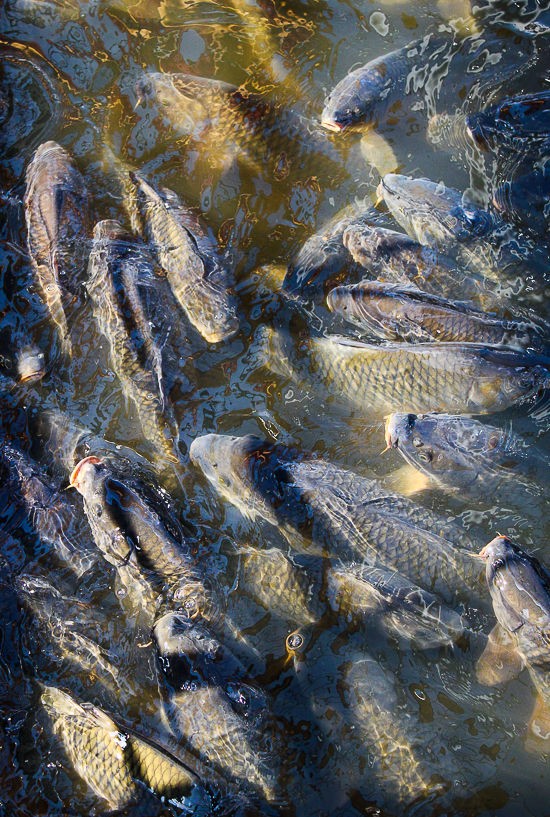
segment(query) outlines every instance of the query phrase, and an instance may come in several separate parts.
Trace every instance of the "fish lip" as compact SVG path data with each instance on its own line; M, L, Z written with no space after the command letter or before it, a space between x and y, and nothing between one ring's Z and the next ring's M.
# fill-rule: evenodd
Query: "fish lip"
M325 119L321 119L321 127L325 128L325 129L335 133L342 133L345 129L346 125L338 123L333 120Z
M388 449L398 449L399 445L399 437L392 433L394 430L392 426L396 414L397 413L393 412L387 416L385 426L385 441Z
M20 377L18 382L23 383L32 382L40 380L44 377L46 373L46 369L44 368L37 372L34 372Z
M74 488L79 489L77 481L79 473L84 465L90 463L90 464L99 465L103 464L103 461L97 457L92 455L85 458L78 462L74 468L70 476L69 481L69 486Z

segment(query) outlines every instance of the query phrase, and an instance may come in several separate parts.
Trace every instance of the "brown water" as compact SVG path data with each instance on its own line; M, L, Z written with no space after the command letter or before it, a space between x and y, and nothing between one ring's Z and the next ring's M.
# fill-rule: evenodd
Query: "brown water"
M298 309L284 304L278 292L282 270L261 265L287 265L303 241L344 206L375 201L381 170L431 177L486 201L487 180L474 164L471 174L457 154L441 151L426 139L427 119L435 113L478 110L507 93L545 90L549 65L542 39L530 40L518 33L525 21L510 10L501 24L487 27L472 20L467 2L394 2L193 2L186 0L71 3L66 0L3 0L0 25L5 83L13 84L15 100L26 99L16 134L1 137L0 177L6 196L1 212L2 309L12 303L46 351L53 342L24 252L25 235L20 205L26 166L39 143L54 138L73 155L91 192L92 219L125 218L116 168L138 168L156 185L169 187L198 212L229 252L234 267L243 327L232 341L208 346L189 326L176 326L171 397L179 427L183 460L194 437L211 432L238 435L250 433L304 448L361 474L387 480L403 466L397 452L379 454L384 446L383 417L351 410L340 400L260 367L255 332L276 315L287 322ZM297 815L434 814L519 816L547 814L548 747L527 733L535 693L527 671L505 684L491 688L476 679L475 665L495 620L487 613L475 638L454 646L426 648L407 632L386 632L376 615L320 615L326 604L323 588L300 604L283 589L276 598L281 568L257 555L273 548L289 553L286 537L271 525L252 522L211 490L201 473L190 464L178 509L199 526L197 553L219 594L225 642L268 693L277 725L265 761L279 767L276 810ZM106 806L68 768L40 710L38 681L59 686L125 717L146 735L160 735L154 651L140 617L124 615L117 601L113 570L99 562L75 582L66 568L52 566L49 544L38 542L27 522L12 523L9 493L2 491L2 516L13 536L6 536L1 581L0 815L97 814ZM275 175L271 165L219 161L230 154L239 134L222 134L217 145L189 150L175 123L137 100L134 83L148 71L185 72L246 86L318 122L326 94L354 67L435 31L471 44L433 72L416 93L394 105L373 136L361 141L361 135L326 136L334 161L320 153ZM46 409L62 409L97 435L149 458L152 454L109 366L106 341L97 332L90 304L85 301L70 317L75 354L70 366L54 366L39 387L16 387L6 378L1 421L6 438L28 451L32 442L26 421ZM478 534L481 543L505 532L549 566L547 501L542 490L520 499L512 489L474 506L432 487L416 499ZM94 659L84 666L63 656L46 628L38 626L15 598L13 577L24 570L67 585L89 609L77 626L106 650L119 669L116 684ZM544 402L490 420L520 432L547 452L548 409ZM431 794L412 803L407 754L414 752ZM320 332L331 324L327 311L309 306L299 316ZM295 569L305 581L331 566L301 557ZM286 637L301 627L308 648L289 654ZM379 760L397 734L404 746ZM48 92L62 101L49 118ZM92 547L85 522L79 535ZM75 515L82 517L80 498L74 499Z

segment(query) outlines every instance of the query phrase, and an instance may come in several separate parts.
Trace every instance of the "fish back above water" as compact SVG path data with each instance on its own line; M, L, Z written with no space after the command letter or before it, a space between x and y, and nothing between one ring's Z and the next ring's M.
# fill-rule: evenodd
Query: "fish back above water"
M479 586L479 563L475 556L458 545L462 543L472 548L472 540L456 527L435 514L403 497L384 490L377 483L301 452L252 437L241 438L208 435L194 440L190 452L191 457L218 491L233 502L247 515L261 517L276 525L298 531L304 538L304 548L311 542L323 546L330 555L397 571L421 587L453 596L456 590L469 592Z

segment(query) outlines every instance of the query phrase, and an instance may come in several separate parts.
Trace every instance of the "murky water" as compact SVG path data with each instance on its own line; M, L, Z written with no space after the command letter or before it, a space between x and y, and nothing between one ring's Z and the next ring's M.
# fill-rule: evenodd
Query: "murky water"
M15 339L30 334L51 359L48 374L37 386L15 385L6 371L1 402L3 439L37 458L66 486L67 474L47 456L35 423L45 410L58 409L117 447L130 470L157 481L151 448L109 365L107 341L99 333L86 297L69 313L74 354L69 365L60 359L28 259L22 205L25 169L37 146L52 138L72 154L90 190L92 222L114 217L129 226L120 183L123 171L138 170L157 187L167 186L198 212L232 259L242 326L232 340L208 345L182 317L164 316L171 348L168 378L186 473L175 497L177 513L199 527L193 547L217 598L216 633L265 692L274 717L261 751L274 776L272 809L299 816L361 814L544 815L549 781L547 740L536 740L528 728L536 693L526 670L503 685L488 686L475 671L494 621L487 594L470 600L476 632L455 644L429 644L398 618L391 627L377 611L337 608L326 587L334 562L260 519L249 519L215 492L187 456L193 439L207 433L257 436L299 447L399 491L412 486L397 451L384 452L384 414L352 409L338 396L284 371L275 374L263 365L260 327L275 320L299 336L305 329L346 331L322 305L285 303L279 292L284 270L303 242L343 207L375 202L381 173L393 171L430 178L471 194L481 205L489 203L491 170L459 148L442 148L425 137L433 114L476 111L507 94L546 90L549 65L544 38L525 31L535 12L505 7L497 23L483 6L473 19L468 2L349 2L152 0L91 2L5 0L0 13L1 90L12 89L13 111L0 136L2 315L9 315ZM114 568L98 558L84 563L77 577L18 509L6 479L1 494L2 556L0 563L0 814L100 814L106 806L71 769L51 733L40 703L40 683L60 687L119 716L143 734L159 741L163 735L149 613L123 606ZM136 82L153 71L189 73L243 86L303 116L304 126L272 149L244 150L237 129L221 128L212 137L190 141L187 122L136 93ZM370 134L311 135L304 120L318 123L326 94L353 68L435 31L451 43L438 62L410 72L410 94L397 99ZM501 531L550 565L548 503L543 488L517 489L512 483L486 503L427 487L414 499L472 531L482 544ZM48 578L63 595L78 602L59 617L33 615L14 590L19 573ZM548 408L545 400L488 419L550 453ZM86 555L95 548L78 496L72 494L74 517L70 531ZM380 207L379 223L397 228Z

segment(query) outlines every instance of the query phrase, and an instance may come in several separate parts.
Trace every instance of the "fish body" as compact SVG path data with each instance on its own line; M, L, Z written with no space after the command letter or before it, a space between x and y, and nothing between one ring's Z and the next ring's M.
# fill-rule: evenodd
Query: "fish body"
M132 580L143 589L143 595L150 602L161 589L168 590L172 599L192 618L204 611L206 594L200 573L194 563L190 549L176 520L169 516L166 509L146 486L133 479L122 480L116 477L106 464L95 456L84 458L73 470L70 482L84 498L84 507L95 542L107 560L115 566L119 573L130 572Z
M153 246L159 262L165 271L174 295L190 321L207 341L215 343L233 337L240 327L234 300L229 290L229 274L223 265L217 249L191 213L183 207L175 193L166 189L159 194L139 176L132 174L135 187L136 207L143 224L144 233Z
M254 724L247 720L247 698L260 692L247 678L245 670L229 651L201 627L189 627L188 622L176 614L168 613L157 621L153 629L153 638L157 648L159 672L159 684L165 705L165 716L175 736L186 741L188 750L203 760L208 767L228 780L236 781L263 793L269 800L272 796L272 783L262 770L262 760L258 751L254 746Z
M475 310L469 305L459 303L426 293L416 287L376 282L363 282L357 285L336 287L327 294L327 304L330 309L363 329L383 339L408 341L413 343L426 341L479 343L508 346L515 349L545 352L547 348L542 339L535 331L519 321L503 321L492 315Z
M212 434L197 438L191 443L190 456L217 490L250 517L258 516L278 526L299 532L306 541L324 547L329 554L348 560L365 561L368 565L396 571L413 582L431 591L453 594L457 588L478 588L479 567L477 558L458 544L472 545L472 540L462 535L458 528L411 501L381 488L375 480L369 480L305 453L272 444L251 436L239 438Z
M506 98L480 112L469 114L466 121L466 127L469 138L484 150L519 149L523 152L547 152L550 140L550 94L546 91L534 94L525 94Z
M77 773L99 797L106 800L110 809L122 809L132 805L132 815L149 815L165 813L161 799L186 798L193 795L193 789L201 787L197 776L174 758L151 742L119 727L108 713L90 704L81 703L71 696L57 688L45 687L42 696L42 703L52 722L53 728Z
M264 332L270 344L268 362L278 366L286 359L311 382L312 376L324 389L344 403L362 410L430 412L435 411L451 411L481 414L502 411L512 405L536 398L550 383L550 358L503 348L471 343L371 344L339 338L322 337L305 339L300 343L300 351L308 354L299 359L283 337L273 332Z
M526 445L522 439L509 430L503 430L471 418L441 414L416 415L412 414L394 413L386 421L386 441L389 446L398 450L407 462L427 475L436 483L449 489L475 495L492 494L500 486L507 483L546 484L550 467L550 459L534 447Z
M89 236L88 203L83 179L68 153L56 143L51 141L43 144L36 151L26 173L25 212L27 227L27 245L48 311L59 332L62 341L67 342L68 330L63 302L65 292L76 293L83 272Z
M108 339L112 366L120 381L126 396L135 404L145 437L154 443L162 458L172 463L179 459L170 428L174 423L163 386L162 361L161 348L153 334L139 289L140 282L150 276L153 280L152 261L144 248L138 246L116 221L104 221L95 226L87 286L100 331Z
M341 170L342 161L325 134L316 124L297 114L288 106L274 103L265 96L216 80L179 73L167 74L151 73L139 81L138 96L143 96L143 88L154 98L162 112L181 126L202 149L208 149L214 158L237 156L246 160L265 174L266 170L280 182L291 172L318 172L320 160L324 160L332 171Z

